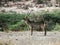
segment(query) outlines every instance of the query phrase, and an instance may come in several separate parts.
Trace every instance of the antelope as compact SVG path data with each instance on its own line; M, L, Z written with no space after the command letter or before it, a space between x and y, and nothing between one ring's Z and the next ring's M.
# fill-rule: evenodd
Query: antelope
M31 30L31 35L33 35L33 26L35 25L39 25L40 27L44 32L44 36L46 36L46 32L45 25L44 21L39 21L41 22L36 21L38 22L32 21L26 16L27 17L24 17L25 22L28 26L29 24L29 26Z

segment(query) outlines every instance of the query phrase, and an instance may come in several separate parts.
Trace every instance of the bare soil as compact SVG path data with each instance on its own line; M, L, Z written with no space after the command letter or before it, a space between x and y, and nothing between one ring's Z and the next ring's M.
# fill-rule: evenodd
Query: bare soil
M0 32L0 45L60 45L60 32L56 31L52 32L54 31L50 32L47 32L47 36L44 36L44 32L40 32L34 31L32 36L30 35L30 31L23 31L21 32L10 32L8 33L4 32Z

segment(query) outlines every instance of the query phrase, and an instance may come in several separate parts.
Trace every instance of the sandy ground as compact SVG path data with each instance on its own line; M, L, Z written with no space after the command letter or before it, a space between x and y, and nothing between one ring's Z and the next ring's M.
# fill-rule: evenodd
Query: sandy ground
M56 31L58 32L47 32L47 36L44 36L44 32L40 32L34 31L32 36L30 35L30 31L24 31L22 32L10 32L8 33L4 32L0 32L0 45L60 45L60 32Z

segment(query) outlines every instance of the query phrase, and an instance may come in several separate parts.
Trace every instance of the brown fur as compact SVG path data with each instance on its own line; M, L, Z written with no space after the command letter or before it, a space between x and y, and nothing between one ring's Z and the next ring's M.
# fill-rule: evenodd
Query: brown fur
M26 24L29 25L29 26L31 30L31 36L33 33L33 29L34 25L38 26L44 31L45 31L44 35L46 36L45 24L44 21L43 21L38 22L37 20L37 22L29 20L30 19L26 16L24 19Z

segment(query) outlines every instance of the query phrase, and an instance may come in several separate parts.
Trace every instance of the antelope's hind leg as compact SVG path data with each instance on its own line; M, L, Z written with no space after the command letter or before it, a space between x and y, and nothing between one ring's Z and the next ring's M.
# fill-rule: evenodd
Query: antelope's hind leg
M44 24L44 33L45 31L44 36L46 36L47 35L46 24Z
M31 37L33 34L33 25L31 28Z
M40 28L41 26L41 28L44 32L44 36L46 36L46 32L45 25L43 24L41 24Z
M47 32L45 26L44 27L44 35L45 37Z
M45 32L44 36L46 36L46 30L45 28Z

